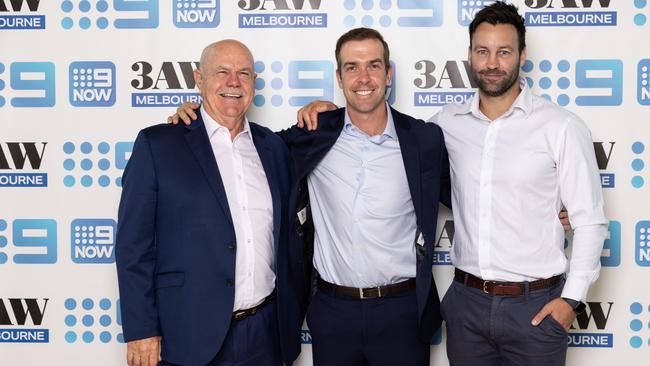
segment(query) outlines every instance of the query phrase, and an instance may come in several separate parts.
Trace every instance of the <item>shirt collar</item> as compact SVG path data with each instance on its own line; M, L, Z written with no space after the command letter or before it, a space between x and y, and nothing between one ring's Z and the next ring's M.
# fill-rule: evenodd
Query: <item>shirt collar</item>
M380 140L384 141L387 136L393 139L398 140L398 139L392 115L391 110L388 104L386 102L387 114L387 123L385 128L381 136L384 137ZM344 129L347 131L355 130L361 133L366 134L362 132L362 131L352 124L352 122L349 116L347 107L344 118Z
M521 77L519 81L521 90L510 109L503 115L505 116L511 114L514 109L521 109L527 117L533 109L533 102L532 93L526 81L527 80ZM480 96L478 90L469 102L465 103L453 114L471 114L478 118L482 118L483 114L479 108Z
M211 138L217 131L221 131L225 132L230 137L230 131L225 127L211 117L205 110L203 105L201 105L200 110L201 116L204 122L205 127L209 138ZM252 135L250 132L250 127L249 122L246 116L244 116L244 123L242 132L239 134L248 134L248 135L252 141Z

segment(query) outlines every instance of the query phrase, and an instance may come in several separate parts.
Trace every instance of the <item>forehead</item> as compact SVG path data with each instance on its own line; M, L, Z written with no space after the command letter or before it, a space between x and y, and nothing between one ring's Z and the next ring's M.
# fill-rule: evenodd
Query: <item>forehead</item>
M377 59L383 60L383 55L384 51L383 46L379 40L375 39L366 39L362 40L353 40L342 44L340 56L343 63L347 62L365 60Z
M474 47L479 46L496 46L500 47L509 46L515 49L518 44L518 34L516 28L510 24L500 24L494 25L484 22L477 27L472 37L472 44Z
M212 67L223 67L246 68L252 68L252 56L246 48L236 44L219 45L214 47L210 52L206 61Z

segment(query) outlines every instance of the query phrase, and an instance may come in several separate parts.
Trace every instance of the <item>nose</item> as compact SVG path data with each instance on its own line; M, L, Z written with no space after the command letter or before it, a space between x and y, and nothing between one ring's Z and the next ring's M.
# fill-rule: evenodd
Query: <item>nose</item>
M486 66L490 69L497 69L499 66L497 55L496 53L492 53L488 56L487 60L487 64Z
M228 75L226 82L227 86L232 87L238 87L240 86L240 82L238 76L236 72L230 72Z
M369 80L370 78L370 74L367 67L360 67L359 78L360 81L364 82Z

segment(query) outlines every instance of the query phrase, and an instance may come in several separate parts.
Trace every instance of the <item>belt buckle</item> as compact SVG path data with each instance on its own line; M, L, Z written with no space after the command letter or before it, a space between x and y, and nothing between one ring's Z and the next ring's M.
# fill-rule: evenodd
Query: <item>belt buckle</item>
M484 280L483 283L482 287L482 291L486 294L490 294L489 293L487 290L487 286L490 281L488 281Z
M370 296L365 296L364 292L364 288L359 288L359 298L361 299L365 299L374 298ZM378 292L377 298L382 297L381 288L381 286L376 287L376 288ZM373 289L374 288L369 288L369 290Z

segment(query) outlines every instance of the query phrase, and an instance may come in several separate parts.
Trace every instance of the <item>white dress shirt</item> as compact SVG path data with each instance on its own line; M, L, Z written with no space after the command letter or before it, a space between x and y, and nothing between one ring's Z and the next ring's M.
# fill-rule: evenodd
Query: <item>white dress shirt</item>
M231 140L230 131L211 118L201 106L200 110L225 190L236 236L236 261L234 310L238 310L250 308L262 302L275 288L275 265L272 200L268 182L258 153L253 143L248 120L244 120L244 130Z
M390 111L388 111L388 118L385 130L381 135L369 136L352 124L346 111L343 130L332 148L308 177L308 186L315 232L314 255L313 264L323 279L331 283L351 287L364 288L396 283L416 276L416 256L414 244L416 229L416 219L398 139Z
M604 214L601 186L590 131L579 117L548 101L532 94L523 82L522 91L508 111L492 122L479 110L479 93L465 104L449 104L431 120L443 129L450 162L452 185L452 200L455 234L451 258L457 268L487 280L520 282L548 278L569 271L562 296L584 302L589 285L597 279L600 268L600 258L608 222ZM570 267L564 251L565 232L557 216L563 205L567 208L574 233Z

